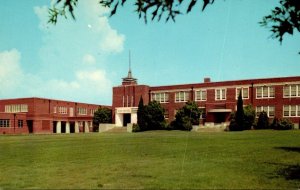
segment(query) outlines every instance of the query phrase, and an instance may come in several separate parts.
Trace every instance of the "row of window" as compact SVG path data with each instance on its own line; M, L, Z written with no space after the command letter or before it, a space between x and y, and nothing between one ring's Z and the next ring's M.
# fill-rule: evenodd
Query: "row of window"
M8 113L15 113L24 112L28 112L28 105L26 104L14 104L12 105L5 105L5 112Z
M260 87L256 87L256 98L258 99L271 98L275 98L275 87L273 86L258 86ZM300 85L286 85L283 89L284 98L295 97L300 97ZM153 100L157 101L161 103L165 103L169 102L169 93L165 92L161 92L163 93L152 93L151 98ZM175 102L185 102L190 100L190 91L181 91L175 93ZM195 90L195 101L206 101L207 99L207 90L205 89ZM238 97L240 93L242 97L244 99L249 99L249 88L247 87L238 87L240 88L236 88L236 100ZM226 88L221 88L219 89L215 89L215 100L226 100L226 96L227 90Z
M53 110L54 113L64 114L68 114L68 107L58 106L59 107L54 107ZM87 115L88 109L86 108L77 108L77 113L80 115ZM70 116L74 116L74 108L70 107L69 110L69 112ZM90 110L91 112L91 116L93 116L95 111L96 111L96 109L92 109Z
M0 127L9 128L10 126L10 120L8 119L0 119ZM22 128L23 126L23 120L18 120L18 128Z

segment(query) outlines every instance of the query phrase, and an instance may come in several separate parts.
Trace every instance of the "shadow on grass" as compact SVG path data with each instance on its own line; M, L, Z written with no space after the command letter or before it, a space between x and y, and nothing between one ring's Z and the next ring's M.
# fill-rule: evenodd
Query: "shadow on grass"
M281 176L285 178L287 180L295 180L300 181L300 164L290 165L291 164L277 163L267 163L270 164L279 166L279 168L275 173L276 176ZM275 147L275 149L285 150L286 151L291 152L295 152L300 153L300 147Z
M279 149L284 150L290 152L296 152L300 153L300 147L275 147L275 149Z

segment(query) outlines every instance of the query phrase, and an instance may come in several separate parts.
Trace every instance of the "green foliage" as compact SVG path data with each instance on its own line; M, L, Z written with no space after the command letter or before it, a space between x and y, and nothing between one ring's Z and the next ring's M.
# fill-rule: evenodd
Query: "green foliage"
M112 121L112 110L108 108L104 107L100 107L95 111L93 119L93 123L98 126L101 123L111 123Z
M145 115L145 107L144 105L142 96L141 96L139 101L137 115L137 123L139 127L139 130L146 130Z
M176 16L182 14L182 9L186 10L183 12L189 13L193 8L197 2L202 1L203 3L202 8L202 12L208 4L212 4L215 0L150 0L152 1L146 0L136 0L134 1L128 1L129 2L133 2L136 7L135 11L139 14L139 18L143 17L145 22L147 22L149 13L151 14L151 20L157 19L159 22L166 13L166 21L169 21L171 18L174 22ZM62 16L66 17L66 12L70 13L73 19L75 19L74 12L74 8L77 6L78 0L57 0L53 7L49 11L50 18L49 21L51 23L56 24L58 16ZM117 10L120 5L123 7L127 0L100 0L99 2L100 6L105 7L111 8L110 16L116 14Z
M244 107L244 129L246 130L250 130L254 124L256 115L256 112L252 105L248 105Z
M241 94L241 90L240 93L238 97L237 104L237 110L235 114L235 121L238 126L241 129L239 130L244 130L244 115L243 102Z
M159 130L164 129L166 128L166 124L164 116L164 110L160 104L161 103L159 103L155 101L151 101L148 105L144 106L143 104L143 100L141 97L140 100L138 110L138 125L140 129L139 128L140 131L153 130Z
M138 124L135 124L135 122L132 126L132 132L138 132L142 131Z
M285 118L277 120L279 119L275 117L273 120L273 121L270 127L273 129L278 130L290 130L294 128L294 125L289 119Z
M255 129L269 129L269 117L268 117L266 112L262 111L259 115L257 123L255 127Z
M172 128L182 130L186 130L190 131L191 130L193 125L197 125L199 124L199 120L201 113L201 112L196 103L192 101L188 101L185 106L178 110L175 116L175 121L171 123Z

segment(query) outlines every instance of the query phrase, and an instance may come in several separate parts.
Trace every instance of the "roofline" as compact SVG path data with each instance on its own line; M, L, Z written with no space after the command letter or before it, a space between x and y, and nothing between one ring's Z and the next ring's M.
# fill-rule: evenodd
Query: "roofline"
M39 99L44 100L57 101L61 101L71 103L87 104L92 105L99 106L112 107L108 105L107 105L88 103L73 101L64 100L54 99L49 98L37 97L23 97L18 98L14 98L0 99L0 101L2 100L6 101L4 100L15 100L28 99L26 100L33 99Z
M300 76L289 76L287 77L274 77L258 78L244 79L240 80L236 80L220 81L201 82L199 83L186 83L182 84L168 85L154 86L150 86L150 88L154 88L169 87L173 87L188 86L192 86L202 84L200 85L207 84L220 84L224 83L239 82L246 82L248 81L253 82L263 80L269 80L284 79L299 78L300 81Z

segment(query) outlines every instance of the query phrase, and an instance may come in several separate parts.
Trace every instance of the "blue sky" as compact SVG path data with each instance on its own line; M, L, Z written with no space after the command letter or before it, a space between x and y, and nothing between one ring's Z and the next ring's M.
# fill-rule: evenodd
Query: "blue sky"
M300 34L285 35L281 46L277 39L270 38L271 33L266 28L262 28L258 23L279 2L267 0L235 0L217 1L201 13L201 4L196 5L190 14L177 17L176 22L145 22L137 17L131 0L112 17L108 17L109 10L102 8L93 0L80 0L75 13L77 20L59 18L58 25L47 24L48 16L47 8L51 5L50 0L0 0L0 99L6 98L29 97L41 97L110 105L112 101L112 87L121 84L121 78L127 75L128 67L128 51L131 50L132 70L134 77L138 78L138 83L153 86L202 82L204 77L210 77L212 81L237 80L241 79L292 76L299 76L300 66Z

